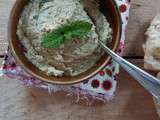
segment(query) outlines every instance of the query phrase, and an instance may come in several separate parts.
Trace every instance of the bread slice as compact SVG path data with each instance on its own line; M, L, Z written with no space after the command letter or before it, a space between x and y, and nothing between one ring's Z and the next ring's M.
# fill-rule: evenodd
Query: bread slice
M160 71L157 75L157 78L160 79Z
M154 70L158 71L156 70L160 71L160 14L156 16L152 21L149 28L148 29L145 34L147 39L145 44L143 46L145 54L144 59L144 67L149 70Z

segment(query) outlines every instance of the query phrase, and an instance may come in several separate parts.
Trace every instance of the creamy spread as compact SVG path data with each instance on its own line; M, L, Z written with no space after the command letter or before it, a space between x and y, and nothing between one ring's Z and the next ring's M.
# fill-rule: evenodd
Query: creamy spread
M22 13L18 26L17 30L17 34L20 40L23 45L27 50L25 54L28 59L37 67L48 75L61 76L66 75L73 76L77 75L86 71L94 65L103 53L98 45L98 39L100 39L106 43L108 39L112 39L111 38L112 31L106 19L102 13L98 9L96 3L91 6L86 4L83 0L31 0ZM81 39L77 38L67 41L58 48L42 48L41 43L42 36L48 32L53 31L59 27L65 24L76 21L81 20L88 22L92 24L92 29L87 36ZM83 9L88 7L88 13L92 16L88 16L87 12ZM94 19L95 23L91 20ZM91 2L93 0L87 0Z

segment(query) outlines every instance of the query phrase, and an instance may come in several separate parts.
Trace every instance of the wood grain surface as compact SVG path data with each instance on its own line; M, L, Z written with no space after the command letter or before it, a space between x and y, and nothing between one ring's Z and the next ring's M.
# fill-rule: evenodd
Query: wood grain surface
M10 12L13 5L16 0L0 0L0 17L1 15L0 20L0 55L4 54L5 50L6 50L8 45L7 38L7 26Z
M127 30L126 39L126 46L124 54L126 56L143 56L142 44L143 44L145 40L144 35L145 32L150 23L150 22L156 14L160 13L160 9L159 4L160 6L160 0L131 0L132 2L130 12L130 16Z
M42 90L27 88L21 85L18 81L9 79L10 80L0 80L0 120L159 120L153 103L152 98L140 85L125 72L122 69L120 76L121 76L119 81L118 88L115 99L110 102L105 104L100 102L94 102L92 106L87 106L84 102L80 103L75 103L76 97L66 97L64 93L60 93L52 95L49 95L47 91ZM132 60L132 62L138 65L141 64L142 66L142 60Z
M151 96L133 79L125 72L121 69L117 93L115 98L112 102L105 104L98 102L93 103L93 105L88 107L83 103L74 103L75 97L65 97L65 93L60 93L52 95L49 95L46 91L42 90L27 88L23 87L18 81L9 79L8 80L0 79L0 120L53 120L114 120L159 120L158 116L155 109ZM130 12L130 17L126 37L126 48L124 54L126 56L134 58L134 56L143 56L142 44L144 41L144 33L150 21L159 11L160 14L160 0L132 0L132 4ZM0 56L3 54L7 47L7 25L10 11L12 6L16 0L0 0ZM144 60L131 60L134 64L142 66Z

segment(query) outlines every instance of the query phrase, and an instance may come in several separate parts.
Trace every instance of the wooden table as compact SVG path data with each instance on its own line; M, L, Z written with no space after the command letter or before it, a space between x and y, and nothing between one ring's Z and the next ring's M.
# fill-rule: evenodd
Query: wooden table
M78 104L74 103L74 97L65 97L65 93L60 93L52 95L49 95L46 91L34 89L29 89L22 86L15 80L0 80L0 120L52 120L113 120L159 120L158 116L156 112L152 98L140 85L125 72L121 70L119 83L118 88L115 99L111 102L107 104L100 103L96 102L91 106L87 106L83 104L79 103ZM124 57L129 58L127 59L139 66L143 66L143 57L142 44L144 41L144 33L150 21L160 10L159 3L160 5L160 0L132 0L132 5L130 13L130 18L128 28L128 32L126 40L126 48L124 53ZM7 28L7 23L10 10L11 7L16 0L0 0L0 56L2 56L7 47L7 36L6 32Z

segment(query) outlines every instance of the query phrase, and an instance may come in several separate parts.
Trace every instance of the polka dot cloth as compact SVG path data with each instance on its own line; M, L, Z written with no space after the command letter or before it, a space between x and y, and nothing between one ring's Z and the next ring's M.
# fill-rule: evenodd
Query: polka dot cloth
M81 83L70 86L66 86L54 85L46 83L36 79L32 76L28 74L17 64L16 63L9 50L8 51L4 59L3 65L2 65L1 69L3 77L11 79L18 79L26 86L31 87L29 86L36 87L47 89L50 93L60 91L67 91L74 94L79 95L81 94L82 95L86 97L89 96L93 98L99 99L108 100L112 99L114 95L116 89L118 77L117 76L119 72L119 65L113 61L111 60L107 66L103 69L96 75L90 79ZM117 53L121 55L123 53L125 36L126 27L128 20L128 16L130 5L130 0L116 0L116 2L120 12L121 12L122 22L122 27L123 29L121 37L121 41ZM24 51L25 53L25 49L23 49ZM24 48L23 45L22 48Z

